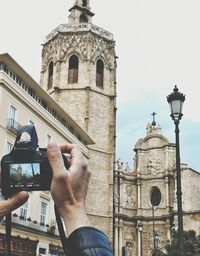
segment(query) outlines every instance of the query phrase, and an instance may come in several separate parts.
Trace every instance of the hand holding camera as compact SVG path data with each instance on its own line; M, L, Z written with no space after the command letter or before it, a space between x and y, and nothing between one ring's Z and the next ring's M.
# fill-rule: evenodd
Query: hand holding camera
M48 149L38 147L38 140L36 131L34 126L22 126L18 132L14 146L11 152L3 157L1 163L1 174L2 194L7 198L20 191L38 191L51 190L52 196L60 214L64 220L69 234L78 227L90 225L85 208L85 203L88 187L90 177L90 173L87 168L87 162L81 150L77 145L69 144L59 147L55 144L49 144ZM31 136L29 141L21 141L20 139L23 133L27 133ZM68 154L68 160L64 154Z
M14 194L19 191L39 191L50 190L51 183L52 177L52 170L49 164L47 156L47 149L38 147L38 140L36 131L34 126L28 125L20 128L17 134L15 143L13 148L11 152L3 157L1 161L1 175L2 193L6 198ZM20 140L23 133L30 135L30 140L24 141ZM67 160L65 156L63 155L64 166L68 167Z
M32 191L35 190L51 190L52 196L55 202L55 212L63 248L66 255L79 255L84 252L88 255L88 248L92 248L95 254L113 255L109 243L108 238L100 231L91 226L86 213L85 204L90 176L87 166L87 162L80 148L76 145L69 144L59 147L55 144L49 144L47 149L39 148L37 144L37 135L34 126L23 126L17 135L14 147L10 154L5 155L2 159L1 164L1 178L2 190L7 200L0 202L0 216L6 215L7 254L11 256L11 216L10 212L24 203L28 198L28 193L22 190ZM19 141L23 132L28 132L31 138L31 141ZM67 244L65 232L62 225L62 221L60 215L63 217L68 235ZM66 159L64 153L69 154ZM84 247L87 243L88 247Z
M69 235L76 229L80 227L87 226L91 226L87 216L85 206L85 202L87 194L88 186L90 178L90 173L87 167L87 161L83 155L81 149L77 145L69 144L64 145L59 148L56 144L49 144L47 151L49 160L53 173L53 177L51 185L51 193L60 214L64 219L68 235ZM69 156L68 161L69 167L67 172L62 158L62 153L67 153Z

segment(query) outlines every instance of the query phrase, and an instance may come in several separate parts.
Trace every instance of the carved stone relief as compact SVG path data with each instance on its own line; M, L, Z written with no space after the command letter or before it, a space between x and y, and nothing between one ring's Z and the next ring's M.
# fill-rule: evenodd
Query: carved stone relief
M126 252L126 256L132 256L133 254L133 243L131 242L127 242L126 245L126 249L125 247Z
M136 196L134 192L134 189L132 185L126 185L123 198L124 198L123 202L123 206L127 208L132 208L132 209L137 207L136 200Z
M117 163L118 171L121 171L122 173L123 169L123 163L120 158L119 160L118 158Z
M49 42L48 44L44 45L42 52L43 64L47 65L48 62L50 57L54 57L54 61L60 60L64 60L67 55L71 52L75 51L79 53L81 55L81 59L86 61L88 57L92 59L91 60L95 62L95 60L99 57L97 56L102 56L106 62L106 66L113 67L114 64L112 60L113 52L113 48L111 43L107 42L101 38L94 36L89 35L91 34L79 33L70 33L68 34L62 35L58 35L56 39ZM90 46L91 50L91 53L90 53L89 48ZM89 53L92 56L88 56Z
M132 173L132 172L129 166L128 162L127 161L124 171L124 173Z
M148 157L147 166L146 166L148 173L149 174L150 174L154 176L158 174L159 173L164 172L164 168L162 156L159 152L154 152L154 153L152 152Z
M133 251L136 245L135 244L136 239L135 236L135 229L133 227L129 226L125 228L125 234L124 232L125 246L126 254L127 256L131 256L135 255L133 253Z
M100 39L97 37L92 36L91 39L91 58L94 62L96 58L98 58L99 55L104 57L104 58L106 62L109 67L113 67L114 63L113 64L111 56L113 56L113 48L111 43L109 43L102 39Z
M135 241L135 229L133 227L129 226L125 227L125 240L128 240Z
M114 203L115 205L119 205L119 195L116 191L114 194Z
M165 226L163 225L164 226L159 226L158 228L158 225L155 229L156 234L157 234L155 239L155 243L156 249L160 251L164 251L165 250L166 242L166 235ZM149 231L148 232L148 255L151 256L154 249L154 242L153 229Z

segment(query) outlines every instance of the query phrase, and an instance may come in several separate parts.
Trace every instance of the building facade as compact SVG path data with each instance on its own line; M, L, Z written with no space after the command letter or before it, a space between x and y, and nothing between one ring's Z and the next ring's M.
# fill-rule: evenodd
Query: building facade
M177 227L177 209L176 186L176 174L175 144L171 143L161 134L161 130L159 126L148 124L146 137L138 140L135 146L135 155L133 169L128 166L124 166L121 160L117 160L117 168L115 172L114 212L115 234L115 255L144 256L149 256L153 255L154 249L164 252L167 241L171 239L171 230ZM199 173L191 169L185 164L181 164L182 186L183 198L182 196L183 206L183 214L184 230L195 230L197 234L200 234L200 225L199 221L200 215L200 191L199 187L200 177Z
M59 105L55 103L49 95L43 91L39 85L7 54L0 54L0 107L1 111L0 120L0 142L2 146L0 149L0 155L1 157L11 151L15 141L17 130L21 125L34 124L37 131L40 147L47 147L48 143L53 141L59 144L70 143L76 143L81 147L86 157L89 159L89 154L87 145L94 143L93 141L85 132ZM54 214L54 205L49 191L30 192L29 200L20 208L13 212L12 217L12 251L14 256L28 255L32 256L36 254L41 255L63 255ZM5 249L5 228L4 224L0 226L0 253L2 256Z

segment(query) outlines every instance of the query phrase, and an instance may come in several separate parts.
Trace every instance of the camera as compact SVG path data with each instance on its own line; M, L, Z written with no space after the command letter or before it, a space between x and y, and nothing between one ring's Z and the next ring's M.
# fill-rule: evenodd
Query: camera
M52 179L52 170L47 157L47 149L38 147L38 139L35 127L32 125L26 125L28 126L23 126L18 130L16 138L15 143L11 152L3 157L1 161L1 182L2 194L7 197L19 191L39 191L50 190L51 183ZM24 133L29 135L30 139L25 141L21 140L21 137ZM67 159L63 154L63 160L66 167L67 167Z

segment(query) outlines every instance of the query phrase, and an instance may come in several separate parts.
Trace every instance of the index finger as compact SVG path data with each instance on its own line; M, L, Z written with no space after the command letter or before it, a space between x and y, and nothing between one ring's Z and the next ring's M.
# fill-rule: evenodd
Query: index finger
M81 150L80 146L79 146L75 144L65 144L67 145L63 145L60 147L62 152L70 154L70 166L69 170L73 173L75 174L76 173L81 171L79 170L87 170L87 161L83 154L82 150Z
M74 159L79 159L83 157L83 154L81 149L78 145L74 144L64 144L66 145L61 145L60 148L62 153L66 153L71 154L69 155L73 158L72 159L76 158Z

